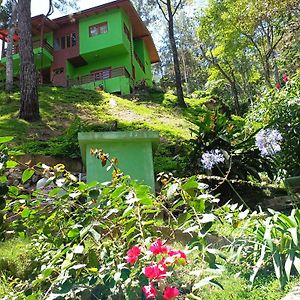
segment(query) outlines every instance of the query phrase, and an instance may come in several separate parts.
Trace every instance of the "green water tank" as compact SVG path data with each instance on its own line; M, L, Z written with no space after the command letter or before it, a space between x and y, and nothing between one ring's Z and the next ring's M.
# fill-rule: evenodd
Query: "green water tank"
M134 179L150 186L153 192L155 189L155 182L153 164L153 152L156 148L159 142L159 133L151 131L126 131L112 132L79 132L78 137L83 162L86 168L87 176L87 182L97 181L102 182L110 181L112 178L112 169L108 171L106 167L102 167L101 161L90 154L90 149L101 149L106 153L108 153L110 158L116 157L119 162L118 166L125 175L129 175Z

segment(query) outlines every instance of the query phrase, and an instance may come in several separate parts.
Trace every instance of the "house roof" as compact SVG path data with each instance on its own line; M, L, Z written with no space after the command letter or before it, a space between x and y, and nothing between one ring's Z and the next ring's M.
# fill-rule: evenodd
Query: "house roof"
M159 62L159 56L151 35L149 31L143 22L132 4L129 0L117 0L112 2L107 3L71 14L51 20L50 21L60 26L66 23L68 23L72 20L77 20L106 11L111 9L118 8L123 9L128 16L132 23L133 27L133 38L140 38L144 40L146 46L149 53L150 61L153 63Z
M42 24L44 24L44 28L43 29L44 33L50 32L58 28L59 26L52 20L45 16L46 15L40 14L42 15L38 15L31 18L32 22L32 30L33 34L38 35L41 33L41 28Z

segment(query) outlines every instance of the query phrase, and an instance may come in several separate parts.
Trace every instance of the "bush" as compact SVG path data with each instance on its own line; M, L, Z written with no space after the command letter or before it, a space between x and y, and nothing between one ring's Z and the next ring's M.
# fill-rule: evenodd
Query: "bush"
M283 170L286 176L300 176L300 109L300 73L298 73L289 80L281 90L273 90L265 92L262 96L252 108L246 117L246 127L245 127L249 134L253 133L260 128L273 127L279 130L283 137L282 147L277 164L277 171L279 172Z

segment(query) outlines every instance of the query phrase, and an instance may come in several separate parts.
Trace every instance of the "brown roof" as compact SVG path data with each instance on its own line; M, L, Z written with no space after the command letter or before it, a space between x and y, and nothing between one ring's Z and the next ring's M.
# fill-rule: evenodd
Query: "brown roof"
M149 31L143 22L132 4L129 0L118 0L111 2L98 6L87 9L79 12L54 19L51 21L60 26L66 23L70 23L70 19L76 20L97 14L101 12L109 10L115 8L119 8L123 9L128 16L132 23L133 31L133 38L139 38L143 39L147 48L150 57L150 61L153 63L159 62L159 57L154 43L151 35Z
M58 28L59 27L55 22L51 20L47 17L45 15L41 14L42 15L38 15L31 18L32 22L32 33L35 35L39 35L41 31L42 24L44 23L44 30L43 28L44 33L50 32Z

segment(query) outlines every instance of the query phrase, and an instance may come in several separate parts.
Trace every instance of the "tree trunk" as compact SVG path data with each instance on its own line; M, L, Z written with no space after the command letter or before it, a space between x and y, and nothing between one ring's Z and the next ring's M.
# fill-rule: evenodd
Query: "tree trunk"
M184 77L186 85L186 94L189 95L190 93L188 78L187 69L186 70L185 54L183 50L182 51L182 59L183 67Z
M14 38L15 28L17 16L17 5L15 1L13 1L12 4L12 11L10 23L8 30L8 39L7 43L6 60L6 92L8 93L12 93L13 91L13 54Z
M32 42L31 25L31 12L30 10L31 0L19 0L18 4L19 14L18 26L19 30L20 42L20 46L19 50L20 54L20 75L21 97L21 104L20 108L19 117L25 120L30 121L35 121L40 118L39 111L39 106L37 88L37 84L36 71L34 62L34 58Z
M240 116L241 113L240 108L239 99L238 90L236 84L236 82L235 81L231 81L230 84L234 100L235 107L235 111L236 115Z
M170 0L167 0L168 21L168 26L169 38L171 46L171 51L172 49L174 67L176 84L176 88L178 101L178 105L182 107L186 108L187 106L184 100L183 92L182 87L182 83L180 70L180 66L178 57L178 53L176 45L176 43L174 35L174 23L172 9Z

